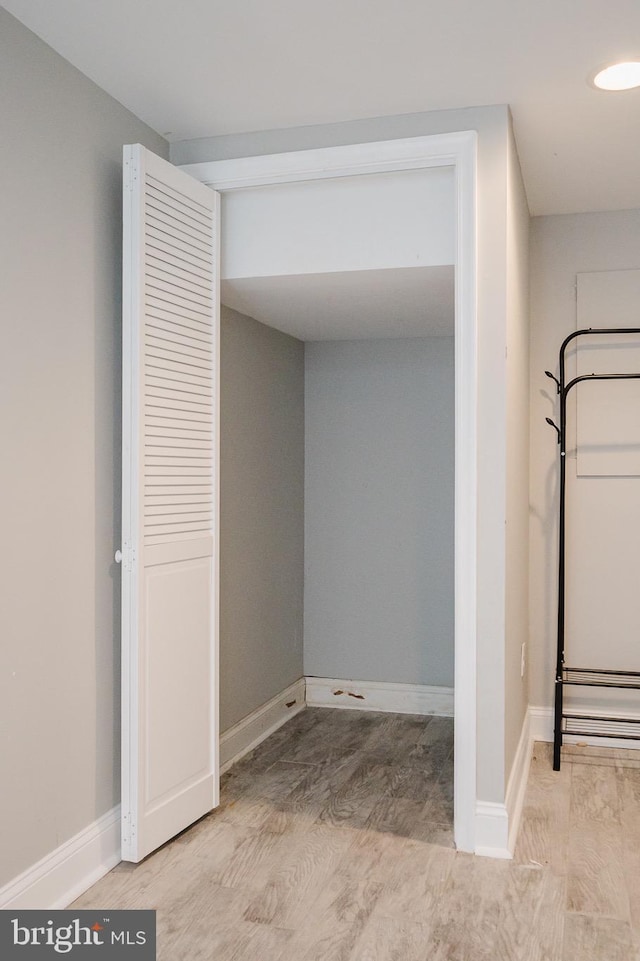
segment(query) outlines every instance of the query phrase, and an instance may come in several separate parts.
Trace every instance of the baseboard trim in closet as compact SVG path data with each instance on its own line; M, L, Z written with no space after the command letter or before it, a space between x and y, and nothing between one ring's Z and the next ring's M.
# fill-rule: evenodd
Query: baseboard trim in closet
M289 719L301 711L305 706L305 678L300 678L295 682L223 733L220 739L220 774L224 772L273 733Z
M330 707L346 709L429 715L454 716L454 690L447 687L346 679L327 678L306 676L306 702L309 707Z

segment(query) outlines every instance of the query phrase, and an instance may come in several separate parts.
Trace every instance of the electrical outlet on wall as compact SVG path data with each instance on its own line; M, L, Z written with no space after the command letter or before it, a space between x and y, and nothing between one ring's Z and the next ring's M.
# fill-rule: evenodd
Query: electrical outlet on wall
M526 665L526 643L522 643L521 648L521 677L524 677Z

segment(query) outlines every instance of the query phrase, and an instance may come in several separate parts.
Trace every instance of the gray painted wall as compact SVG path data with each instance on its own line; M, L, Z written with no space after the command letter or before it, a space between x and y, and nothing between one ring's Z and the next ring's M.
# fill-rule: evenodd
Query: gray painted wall
M34 863L119 803L119 715L120 573L112 558L120 536L121 151L124 143L141 142L166 157L169 145L4 11L0 9L0 211L0 315L3 321L0 369L3 510L1 571L2 651L0 686L2 791L0 795L0 885Z
M221 317L221 557L220 612L221 731L227 729L302 676L304 516L304 343L224 307Z
M576 275L581 272L640 269L640 210L630 210L533 218L531 237L531 309L532 313L530 399L531 433L531 507L530 522L531 660L530 703L550 707L553 698L555 661L557 591L557 553L558 455L552 432L544 417L557 417L557 398L543 370L556 371L559 347L564 337L576 329ZM617 524L627 508L632 519L638 499L636 478L581 478L578 484L573 459L567 469L571 509L567 540L569 574L576 569L575 550L586 536L598 550L597 536L608 506L615 506L612 521ZM598 666L634 667L624 649L630 640L623 629L624 617L617 623L614 616ZM601 601L596 592L586 593L584 583L568 593L568 619L574 603L580 603L585 614ZM620 544L637 579L637 536L633 544ZM573 651L581 651L580 638L567 637ZM591 492L585 501L585 488Z
M453 337L417 339L308 343L305 348L306 386L305 578L304 665L306 675L453 686L453 614L454 374Z

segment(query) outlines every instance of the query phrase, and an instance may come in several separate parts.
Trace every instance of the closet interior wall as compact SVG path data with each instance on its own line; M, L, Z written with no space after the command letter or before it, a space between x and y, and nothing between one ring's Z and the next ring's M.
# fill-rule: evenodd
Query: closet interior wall
M304 456L304 343L226 307L221 308L221 382L220 629L220 695L221 729L223 733L303 675Z
M224 732L303 675L446 686L453 686L453 336L305 343L225 307L221 319L221 728Z

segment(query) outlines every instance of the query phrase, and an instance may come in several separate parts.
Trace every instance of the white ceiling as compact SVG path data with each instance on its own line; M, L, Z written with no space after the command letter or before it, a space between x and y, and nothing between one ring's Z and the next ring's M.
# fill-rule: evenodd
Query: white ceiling
M607 94L589 87L586 77L603 63L640 56L640 3L636 0L375 0L180 0L4 0L4 6L88 76L158 131L174 140L421 111L501 103L511 104L530 207L534 214L640 207L640 90Z
M454 336L454 267L441 266L342 272L247 278L222 281L222 303L263 323L303 340L351 340L371 338Z

